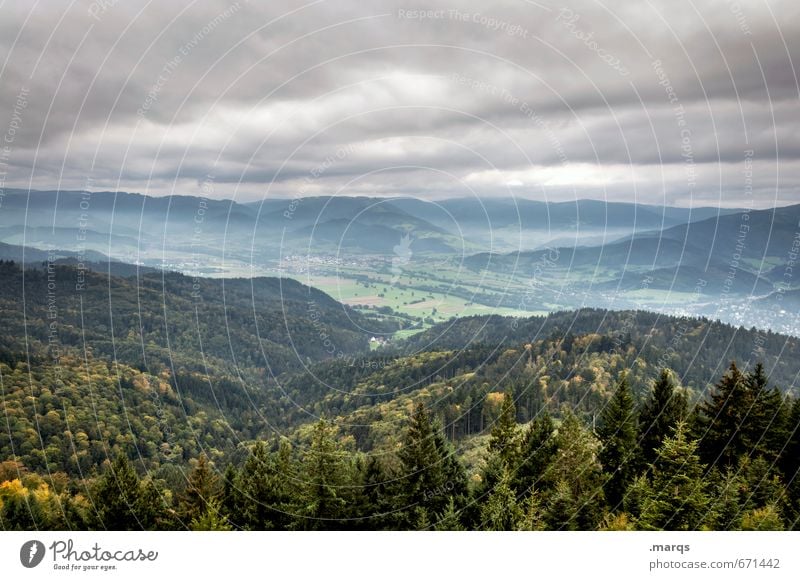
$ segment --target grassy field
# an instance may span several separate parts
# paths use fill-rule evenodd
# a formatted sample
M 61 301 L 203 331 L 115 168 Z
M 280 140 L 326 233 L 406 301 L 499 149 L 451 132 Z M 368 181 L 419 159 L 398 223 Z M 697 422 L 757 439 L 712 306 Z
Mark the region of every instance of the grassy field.
M 491 314 L 515 316 L 529 316 L 545 314 L 551 311 L 580 306 L 586 298 L 603 299 L 604 292 L 589 289 L 588 279 L 595 283 L 618 276 L 617 269 L 588 267 L 576 268 L 555 268 L 540 273 L 534 278 L 521 268 L 513 274 L 470 270 L 462 266 L 460 260 L 419 255 L 399 269 L 380 257 L 360 257 L 336 263 L 310 262 L 305 272 L 273 270 L 265 267 L 253 268 L 234 260 L 226 261 L 214 276 L 283 275 L 317 288 L 348 305 L 370 309 L 389 307 L 394 313 L 412 318 L 403 321 L 403 327 L 394 338 L 406 337 L 432 325 L 456 317 Z M 655 308 L 672 305 L 694 303 L 698 297 L 692 293 L 641 288 L 617 294 L 612 292 L 606 297 L 626 307 Z M 217 266 L 220 262 L 209 261 L 209 266 Z
M 444 292 L 433 291 L 420 288 L 420 286 L 434 286 L 441 283 L 440 279 L 426 277 L 424 272 L 417 272 L 412 276 L 402 276 L 396 279 L 377 274 L 372 276 L 368 283 L 346 277 L 347 273 L 343 272 L 341 276 L 310 276 L 302 281 L 322 290 L 341 302 L 352 305 L 387 306 L 398 312 L 439 322 L 455 317 L 495 313 L 515 316 L 532 315 L 532 312 L 505 307 L 500 307 L 476 303 L 464 297 Z M 487 286 L 472 286 L 460 279 L 459 288 L 463 291 L 483 293 L 487 291 Z

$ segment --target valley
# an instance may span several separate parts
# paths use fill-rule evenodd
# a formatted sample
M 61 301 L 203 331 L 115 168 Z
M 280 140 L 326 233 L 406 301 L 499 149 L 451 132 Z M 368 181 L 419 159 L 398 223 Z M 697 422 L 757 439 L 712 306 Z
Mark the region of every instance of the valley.
M 656 385 L 669 384 L 685 406 L 653 443 L 646 430 L 630 434 L 630 445 L 685 445 L 669 438 L 680 424 L 712 479 L 731 473 L 713 455 L 717 440 L 728 432 L 707 410 L 733 375 L 773 420 L 751 426 L 765 444 L 748 439 L 733 460 L 747 479 L 769 474 L 775 483 L 769 496 L 739 506 L 741 518 L 725 515 L 731 506 L 714 506 L 692 524 L 743 530 L 769 509 L 769 526 L 795 527 L 800 501 L 788 475 L 795 467 L 787 451 L 798 446 L 795 422 L 800 351 L 796 284 L 791 275 L 799 248 L 800 205 L 766 211 L 689 211 L 591 203 L 528 205 L 529 215 L 482 199 L 483 219 L 467 199 L 434 204 L 407 199 L 327 198 L 248 204 L 192 198 L 147 199 L 130 194 L 92 194 L 91 212 L 79 213 L 85 194 L 35 192 L 9 195 L 0 219 L 21 220 L 14 208 L 39 207 L 29 226 L 0 229 L 0 308 L 4 314 L 0 366 L 9 436 L 0 449 L 6 481 L 0 491 L 4 526 L 135 528 L 144 516 L 150 529 L 326 529 L 325 517 L 336 519 L 335 529 L 475 529 L 586 529 L 670 527 L 642 507 L 620 505 L 620 487 L 604 449 L 612 444 L 608 413 L 627 384 L 630 412 L 646 414 Z M 547 433 L 559 450 L 581 442 L 592 481 L 605 491 L 590 498 L 578 492 L 586 482 L 573 477 L 574 464 L 552 463 L 559 477 L 523 475 L 528 468 L 499 452 L 503 438 L 521 450 Z M 149 511 L 136 514 L 107 495 L 111 478 L 124 473 Z M 286 473 L 347 488 L 348 510 L 312 487 L 286 488 Z M 29 520 L 12 509 L 35 488 L 48 491 Z M 185 503 L 196 478 L 206 478 L 214 502 Z M 284 517 L 264 513 L 231 486 L 283 507 Z M 427 469 L 429 482 L 415 481 L 415 461 L 446 464 L 445 472 Z M 519 503 L 511 521 L 492 511 L 500 498 Z M 415 428 L 436 438 L 435 451 L 416 441 Z M 320 473 L 307 466 L 329 454 L 336 459 Z M 95 514 L 85 502 L 103 496 L 106 507 Z M 380 497 L 370 496 L 372 483 L 388 486 Z M 528 228 L 514 248 L 509 232 Z M 479 251 L 497 233 L 496 251 Z M 435 215 L 443 207 L 459 227 Z M 635 480 L 625 480 L 624 489 L 635 495 Z M 364 522 L 352 528 L 342 522 L 352 517 Z M 48 502 L 69 506 L 68 517 Z M 762 463 L 749 464 L 748 448 Z

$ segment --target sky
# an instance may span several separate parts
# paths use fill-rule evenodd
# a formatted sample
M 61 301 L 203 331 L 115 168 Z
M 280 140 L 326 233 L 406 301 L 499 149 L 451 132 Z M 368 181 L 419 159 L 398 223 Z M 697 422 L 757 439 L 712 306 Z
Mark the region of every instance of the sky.
M 427 199 L 469 196 L 513 196 L 554 201 L 588 198 L 684 206 L 768 207 L 800 202 L 800 3 L 795 0 L 744 0 L 603 2 L 588 0 L 559 2 L 518 0 L 495 2 L 316 1 L 310 2 L 206 0 L 184 3 L 126 0 L 62 1 L 0 2 L 0 186 L 7 188 L 117 190 L 159 195 L 180 194 L 253 201 L 271 197 L 318 195 L 412 196 Z

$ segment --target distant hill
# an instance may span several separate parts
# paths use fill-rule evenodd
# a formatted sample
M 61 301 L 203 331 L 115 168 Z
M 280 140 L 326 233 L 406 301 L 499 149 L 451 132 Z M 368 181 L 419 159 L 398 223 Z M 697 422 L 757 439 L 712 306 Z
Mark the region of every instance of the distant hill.
M 200 373 L 212 366 L 232 372 L 238 365 L 278 373 L 304 365 L 306 361 L 353 354 L 368 349 L 369 332 L 391 329 L 348 308 L 322 292 L 289 279 L 263 278 L 222 280 L 190 277 L 170 272 L 145 273 L 133 278 L 120 277 L 63 266 L 22 270 L 18 265 L 4 262 L 0 270 L 0 304 L 4 312 L 4 331 L 0 343 L 7 351 L 22 352 L 36 343 L 45 349 L 51 341 L 51 332 L 56 331 L 57 344 L 65 347 L 90 348 L 96 356 L 105 356 L 152 372 L 180 368 Z
M 96 272 L 105 273 L 115 276 L 131 276 L 157 272 L 156 268 L 138 265 L 112 260 L 100 252 L 89 250 L 81 254 L 75 252 L 60 250 L 48 251 L 35 248 L 7 244 L 0 242 L 0 260 L 13 261 L 31 268 L 44 268 L 49 260 L 58 265 L 80 267 Z
M 308 197 L 299 201 L 279 200 L 242 204 L 229 200 L 214 200 L 192 196 L 151 197 L 133 193 L 117 192 L 38 191 L 8 190 L 0 214 L 0 241 L 43 248 L 54 247 L 67 251 L 76 251 L 82 248 L 113 253 L 115 258 L 127 260 L 133 255 L 153 260 L 163 253 L 195 254 L 249 260 L 251 255 L 273 257 L 301 252 L 336 253 L 340 247 L 357 254 L 391 252 L 402 236 L 410 232 L 417 243 L 416 251 L 451 253 L 461 250 L 463 241 L 451 233 L 378 198 L 354 197 Z
M 433 202 L 407 198 L 391 200 L 393 204 L 418 217 L 423 217 L 448 229 L 453 228 L 453 223 L 474 226 L 502 228 L 510 226 L 539 229 L 560 229 L 578 226 L 587 228 L 618 227 L 632 227 L 638 229 L 655 229 L 732 213 L 740 210 L 722 209 L 707 207 L 685 208 L 581 199 L 567 202 L 550 202 L 531 200 L 523 198 L 512 199 L 478 198 L 456 198 Z
M 462 244 L 462 240 L 444 229 L 430 223 L 424 219 L 410 214 L 386 200 L 362 197 L 311 197 L 302 199 L 293 206 L 288 201 L 285 207 L 264 215 L 260 223 L 269 224 L 278 224 L 288 232 L 283 241 L 287 240 L 293 245 L 336 253 L 346 251 L 355 253 L 384 254 L 391 256 L 394 248 L 403 236 L 409 235 L 414 252 L 429 253 L 455 253 Z
M 53 250 L 51 251 L 0 242 L 0 259 L 35 265 L 46 261 L 52 257 L 59 259 L 72 258 L 77 259 L 80 255 L 76 252 L 61 250 Z M 90 250 L 86 252 L 83 257 L 88 260 L 95 262 L 107 261 L 109 259 L 104 254 Z
M 575 275 L 581 274 L 582 284 L 601 289 L 616 288 L 630 290 L 639 288 L 669 290 L 695 288 L 701 280 L 705 294 L 716 296 L 722 293 L 746 296 L 761 296 L 773 291 L 773 280 L 782 277 L 800 222 L 800 205 L 772 209 L 735 213 L 674 226 L 660 231 L 637 232 L 624 239 L 600 246 L 559 248 L 556 253 L 551 250 L 500 254 L 481 253 L 467 258 L 467 265 L 476 270 L 486 269 L 525 277 L 547 259 L 550 274 L 557 278 L 561 271 Z
M 96 250 L 122 261 L 144 260 L 154 266 L 163 258 L 178 266 L 187 253 L 219 260 L 260 261 L 296 253 L 331 254 L 341 250 L 354 254 L 392 254 L 393 248 L 403 236 L 410 235 L 412 252 L 457 255 L 476 253 L 488 247 L 496 250 L 531 249 L 544 246 L 601 244 L 645 230 L 659 229 L 731 212 L 712 208 L 675 208 L 585 200 L 573 202 L 543 202 L 525 199 L 511 200 L 462 198 L 437 202 L 406 198 L 380 198 L 337 196 L 321 196 L 296 199 L 269 199 L 247 203 L 179 195 L 156 197 L 124 192 L 34 191 L 8 189 L 0 213 L 0 242 L 69 251 Z

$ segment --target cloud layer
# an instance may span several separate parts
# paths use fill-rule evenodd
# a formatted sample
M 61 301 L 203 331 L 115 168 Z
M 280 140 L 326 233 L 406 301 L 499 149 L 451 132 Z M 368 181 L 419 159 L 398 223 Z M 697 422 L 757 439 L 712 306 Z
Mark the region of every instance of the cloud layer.
M 769 206 L 800 201 L 800 91 L 796 64 L 800 51 L 800 6 L 794 1 L 720 1 L 679 4 L 662 0 L 628 3 L 506 1 L 441 3 L 315 1 L 304 5 L 291 2 L 198 1 L 187 6 L 150 2 L 98 0 L 91 2 L 14 3 L 0 7 L 0 106 L 6 118 L 1 121 L 0 171 L 6 187 L 116 189 L 159 194 L 201 194 L 245 200 L 304 194 L 412 195 L 431 199 L 467 195 L 512 195 L 553 200 L 581 197 L 679 205 Z

